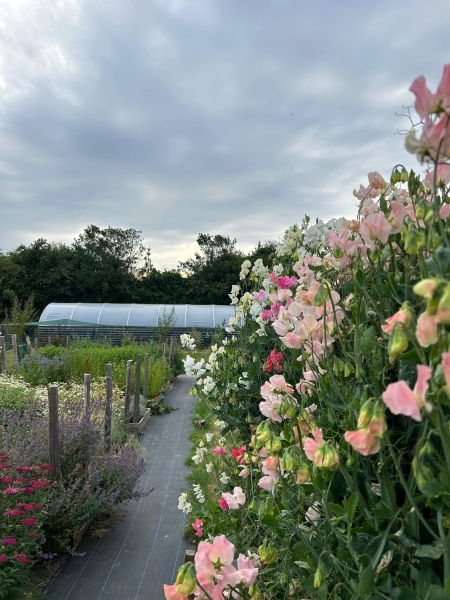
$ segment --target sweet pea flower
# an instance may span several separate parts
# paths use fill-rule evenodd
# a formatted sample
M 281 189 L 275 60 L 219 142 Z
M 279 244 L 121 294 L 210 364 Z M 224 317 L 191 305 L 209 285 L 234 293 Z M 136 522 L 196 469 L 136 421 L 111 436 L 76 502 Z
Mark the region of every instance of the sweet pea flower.
M 245 504 L 246 500 L 246 496 L 243 492 L 241 487 L 235 487 L 233 493 L 234 494 L 226 493 L 222 493 L 222 499 L 226 502 L 229 509 L 237 510 L 241 504 L 241 506 Z
M 437 320 L 436 315 L 430 316 L 423 312 L 419 317 L 417 321 L 416 337 L 421 347 L 426 348 L 438 342 L 438 338 Z
M 274 480 L 269 476 L 263 476 L 258 482 L 258 486 L 263 489 L 270 492 L 273 490 L 274 486 Z
M 228 510 L 229 507 L 228 504 L 224 498 L 218 500 L 218 503 L 222 510 Z
M 446 384 L 447 387 L 450 393 L 450 353 L 448 352 L 443 352 L 441 356 L 442 360 L 441 362 L 443 370 L 444 377 Z
M 377 453 L 380 448 L 380 437 L 373 435 L 366 429 L 362 429 L 357 431 L 347 431 L 344 435 L 344 439 L 358 452 L 365 456 Z
M 250 559 L 241 554 L 240 554 L 237 560 L 237 571 L 230 573 L 228 573 L 227 578 L 228 584 L 232 586 L 237 586 L 242 583 L 247 587 L 253 584 L 256 580 L 258 573 L 258 568 L 256 568 Z
M 413 391 L 411 390 L 406 381 L 402 380 L 389 384 L 382 396 L 383 400 L 392 413 L 397 415 L 400 414 L 410 417 L 419 422 L 423 419 L 420 410 L 423 406 L 427 411 L 432 411 L 432 405 L 425 400 L 426 395 L 428 388 L 428 382 L 432 375 L 432 371 L 431 367 L 424 365 L 417 365 L 417 381 Z
M 377 240 L 384 244 L 388 241 L 389 236 L 392 232 L 393 228 L 382 212 L 378 212 L 367 216 L 361 225 L 360 233 L 366 244 L 370 244 Z
M 392 335 L 394 329 L 397 324 L 400 324 L 407 328 L 409 327 L 411 320 L 411 311 L 409 307 L 408 303 L 404 303 L 400 309 L 400 310 L 390 317 L 386 319 L 386 323 L 381 326 L 382 331 L 388 335 Z
M 226 447 L 218 446 L 217 445 L 214 449 L 215 454 L 219 456 L 222 455 L 226 455 L 227 451 L 226 452 Z
M 322 430 L 317 428 L 310 432 L 314 439 L 308 437 L 304 439 L 303 443 L 303 447 L 306 455 L 309 460 L 314 461 L 315 454 L 319 448 L 326 444 L 323 439 Z

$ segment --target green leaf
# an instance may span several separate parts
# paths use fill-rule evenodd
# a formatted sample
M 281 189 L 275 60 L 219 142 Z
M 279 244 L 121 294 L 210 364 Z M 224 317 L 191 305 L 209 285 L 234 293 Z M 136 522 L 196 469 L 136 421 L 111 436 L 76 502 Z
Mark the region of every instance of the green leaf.
M 364 283 L 364 275 L 363 273 L 359 268 L 355 275 L 355 280 L 359 287 L 362 287 Z
M 359 491 L 354 491 L 347 500 L 346 503 L 346 511 L 350 521 L 352 521 L 355 515 L 356 510 L 358 503 L 359 495 Z
M 295 359 L 291 362 L 291 364 L 292 368 L 299 371 L 303 371 L 305 367 L 304 366 L 302 363 Z
M 371 326 L 363 332 L 361 336 L 361 348 L 362 352 L 367 359 L 370 360 L 373 350 L 375 346 L 375 327 Z
M 428 268 L 435 273 L 444 277 L 450 273 L 450 248 L 446 248 L 441 245 L 425 262 Z
M 444 549 L 442 542 L 436 541 L 431 544 L 418 546 L 414 556 L 428 558 L 435 560 L 439 559 L 442 556 Z
M 415 591 L 413 589 L 401 587 L 395 587 L 391 592 L 391 598 L 394 600 L 417 600 L 417 596 Z
M 432 585 L 429 589 L 426 597 L 425 600 L 448 600 L 448 596 L 445 590 L 441 587 L 437 585 Z
M 401 361 L 405 361 L 417 363 L 421 363 L 421 360 L 417 350 L 413 349 L 399 356 L 398 360 Z
M 342 507 L 339 505 L 334 503 L 328 502 L 328 507 L 339 517 L 343 517 L 347 515 L 347 511 Z
M 362 573 L 360 582 L 359 587 L 359 592 L 362 597 L 366 597 L 373 592 L 374 588 L 374 575 L 372 565 L 367 566 Z
M 301 568 L 305 569 L 310 570 L 310 566 L 307 562 L 301 561 L 294 561 L 295 564 L 300 568 Z
M 303 580 L 301 584 L 302 586 L 307 592 L 313 593 L 317 590 L 314 587 L 314 574 L 312 574 L 304 580 Z
M 269 514 L 267 514 L 261 519 L 261 523 L 274 530 L 276 529 L 280 529 L 280 526 L 278 520 L 273 516 Z

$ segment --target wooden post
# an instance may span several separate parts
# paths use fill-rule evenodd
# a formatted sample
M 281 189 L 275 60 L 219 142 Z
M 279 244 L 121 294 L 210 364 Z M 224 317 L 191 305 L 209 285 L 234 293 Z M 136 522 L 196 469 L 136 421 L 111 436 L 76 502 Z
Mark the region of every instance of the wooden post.
M 166 360 L 166 342 L 164 342 L 163 347 L 163 361 L 165 364 Z
M 52 336 L 50 335 L 48 335 L 48 345 L 52 345 Z
M 84 415 L 89 418 L 90 416 L 90 390 L 91 378 L 90 374 L 84 374 Z
M 39 344 L 39 340 L 37 335 L 34 339 L 34 346 L 35 354 L 39 353 L 38 352 Z
M 170 350 L 169 354 L 170 358 L 170 366 L 173 366 L 174 362 L 174 339 L 175 338 L 171 337 L 170 344 Z
M 66 338 L 66 348 L 69 348 L 69 335 L 67 335 Z
M 0 336 L 0 372 L 2 373 L 6 372 L 6 337 L 4 336 Z
M 147 400 L 148 392 L 148 388 L 149 368 L 149 357 L 150 357 L 149 353 L 145 353 L 144 374 L 144 385 L 143 394 L 145 399 Z
M 134 401 L 133 422 L 138 424 L 139 420 L 140 398 L 140 372 L 142 356 L 140 353 L 136 357 L 135 378 Z
M 112 397 L 113 393 L 112 378 L 112 364 L 106 364 L 106 398 L 105 421 L 105 435 L 104 442 L 105 452 L 109 452 L 111 444 L 111 431 L 112 409 Z
M 16 334 L 12 334 L 11 336 L 12 340 L 13 352 L 13 357 L 14 365 L 18 365 L 19 364 L 18 355 L 17 342 L 17 338 Z
M 133 361 L 128 359 L 126 369 L 126 374 L 125 397 L 125 406 L 124 417 L 126 426 L 129 424 L 130 414 L 131 392 L 132 384 L 132 367 Z
M 48 390 L 49 412 L 49 462 L 52 467 L 51 476 L 54 481 L 61 482 L 60 454 L 59 437 L 58 399 L 58 386 L 49 386 Z
M 26 340 L 27 348 L 30 355 L 32 352 L 32 346 L 31 341 L 28 335 L 26 336 Z

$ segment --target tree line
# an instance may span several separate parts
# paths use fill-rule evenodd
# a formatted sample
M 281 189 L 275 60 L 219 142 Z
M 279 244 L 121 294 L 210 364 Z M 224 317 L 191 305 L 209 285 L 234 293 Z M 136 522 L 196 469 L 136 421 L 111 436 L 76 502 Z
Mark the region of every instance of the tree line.
M 12 251 L 0 251 L 0 322 L 6 320 L 16 308 L 28 304 L 28 309 L 32 298 L 37 317 L 50 302 L 89 302 L 169 304 L 230 304 L 228 295 L 231 288 L 238 280 L 242 262 L 246 259 L 253 261 L 261 257 L 265 263 L 269 262 L 274 246 L 273 242 L 259 243 L 249 256 L 238 249 L 236 239 L 220 235 L 199 234 L 197 241 L 199 248 L 194 257 L 179 263 L 177 269 L 159 270 L 152 266 L 150 248 L 145 246 L 141 230 L 108 227 L 104 229 L 90 224 L 72 244 L 54 243 L 41 238 L 28 245 L 20 245 Z

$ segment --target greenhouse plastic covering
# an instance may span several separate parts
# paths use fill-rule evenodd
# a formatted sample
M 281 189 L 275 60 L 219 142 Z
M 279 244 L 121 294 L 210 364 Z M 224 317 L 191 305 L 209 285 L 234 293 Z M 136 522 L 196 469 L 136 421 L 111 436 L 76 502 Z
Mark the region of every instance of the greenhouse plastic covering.
M 174 326 L 178 328 L 213 328 L 217 326 L 222 326 L 224 319 L 227 323 L 229 318 L 235 315 L 235 310 L 233 306 L 219 305 L 174 305 L 150 304 L 68 303 L 51 303 L 44 310 L 40 317 L 39 322 L 46 322 L 64 319 L 102 326 L 149 327 L 158 327 L 158 319 L 169 315 L 174 307 L 176 320 Z

